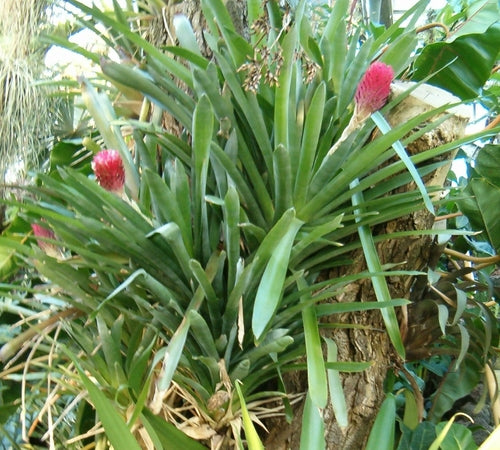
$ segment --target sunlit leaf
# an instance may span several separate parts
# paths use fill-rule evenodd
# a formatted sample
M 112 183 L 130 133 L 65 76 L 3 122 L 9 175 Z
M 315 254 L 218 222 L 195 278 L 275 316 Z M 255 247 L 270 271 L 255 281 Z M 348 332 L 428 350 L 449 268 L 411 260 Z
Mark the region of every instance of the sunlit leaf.
M 325 449 L 324 428 L 324 421 L 320 409 L 314 405 L 311 398 L 308 393 L 306 397 L 303 413 L 300 440 L 300 450 L 306 450 L 315 449 L 320 450 Z
M 327 372 L 331 406 L 332 406 L 337 422 L 340 427 L 348 427 L 348 410 L 345 398 L 344 392 L 338 370 L 328 369 Z M 334 340 L 328 338 L 324 338 L 327 345 L 327 358 L 328 362 L 337 362 L 337 347 Z
M 243 420 L 243 425 L 245 432 L 249 450 L 263 450 L 264 447 L 256 430 L 253 423 L 245 402 L 239 383 L 237 382 L 235 385 L 238 395 L 240 403 L 241 408 L 241 412 Z
M 415 63 L 415 79 L 421 80 L 431 73 L 436 73 L 428 82 L 451 92 L 462 99 L 468 99 L 475 98 L 489 77 L 499 52 L 498 43 L 500 39 L 500 25 L 494 23 L 485 32 L 477 34 L 468 34 L 460 36 L 452 42 L 438 42 L 425 46 Z
M 365 449 L 369 450 L 392 449 L 394 445 L 395 423 L 396 415 L 396 400 L 393 394 L 387 394 L 387 395 L 381 406 L 369 435 L 369 436 Z

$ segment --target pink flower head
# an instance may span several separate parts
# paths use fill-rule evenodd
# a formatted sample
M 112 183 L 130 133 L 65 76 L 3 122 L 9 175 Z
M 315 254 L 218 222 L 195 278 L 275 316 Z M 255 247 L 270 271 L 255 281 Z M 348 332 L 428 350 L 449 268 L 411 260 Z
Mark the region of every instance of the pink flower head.
M 362 78 L 358 86 L 355 94 L 356 114 L 363 119 L 383 107 L 390 93 L 390 85 L 394 77 L 394 72 L 392 67 L 381 62 L 374 62 L 369 67 Z
M 114 192 L 122 193 L 125 181 L 125 173 L 122 158 L 117 150 L 101 150 L 94 157 L 91 165 L 100 186 L 107 190 Z
M 45 241 L 41 239 L 37 239 L 37 244 L 44 252 L 50 256 L 57 257 L 61 255 L 60 249 L 54 244 Z M 56 238 L 52 230 L 48 229 L 41 225 L 37 224 L 31 224 L 32 231 L 35 237 L 52 239 Z

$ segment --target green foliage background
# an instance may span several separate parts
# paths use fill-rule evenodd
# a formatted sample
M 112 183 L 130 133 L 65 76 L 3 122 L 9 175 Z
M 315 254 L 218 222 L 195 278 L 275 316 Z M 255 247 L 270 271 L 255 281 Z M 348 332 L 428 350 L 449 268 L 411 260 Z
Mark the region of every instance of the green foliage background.
M 487 208 L 499 189 L 495 173 L 498 126 L 408 158 L 403 147 L 442 122 L 436 116 L 448 106 L 420 115 L 370 139 L 376 123 L 370 119 L 348 137 L 331 157 L 326 156 L 350 120 L 355 87 L 373 59 L 392 65 L 398 77 L 409 76 L 443 85 L 466 100 L 481 90 L 499 54 L 491 43 L 499 28 L 490 24 L 479 38 L 472 33 L 421 48 L 416 25 L 428 2 L 419 2 L 387 30 L 348 23 L 349 1 L 339 0 L 317 28 L 304 2 L 290 13 L 273 2 L 248 1 L 249 24 L 259 19 L 268 26 L 245 39 L 237 33 L 227 9 L 219 0 L 202 1 L 210 57 L 203 56 L 188 20 L 177 19 L 178 46 L 158 49 L 135 30 L 136 13 L 118 8 L 108 12 L 73 1 L 80 26 L 97 31 L 104 24 L 103 38 L 128 56 L 118 63 L 81 50 L 103 70 L 95 80 L 81 79 L 81 97 L 94 127 L 76 140 L 59 142 L 52 151 L 48 169 L 23 190 L 23 199 L 7 199 L 12 221 L 0 240 L 4 281 L 2 287 L 5 323 L 18 325 L 5 330 L 9 339 L 0 352 L 2 362 L 2 428 L 16 446 L 12 418 L 21 411 L 21 427 L 33 422 L 45 404 L 51 417 L 32 434 L 60 446 L 110 443 L 116 448 L 139 448 L 149 439 L 156 448 L 203 448 L 214 433 L 239 447 L 262 448 L 256 425 L 279 400 L 279 412 L 291 418 L 294 393 L 286 393 L 283 376 L 291 370 L 306 370 L 309 388 L 305 401 L 301 448 L 322 448 L 324 444 L 322 411 L 330 401 L 340 425 L 348 416 L 339 373 L 365 370 L 372 362 L 337 361 L 335 341 L 321 339 L 321 317 L 351 311 L 380 310 L 391 341 L 402 362 L 405 354 L 395 310 L 410 301 L 390 298 L 385 277 L 423 274 L 380 265 L 371 228 L 422 209 L 427 194 L 417 190 L 394 193 L 415 179 L 409 168 L 423 176 L 436 169 L 435 158 L 482 139 L 491 143 L 482 149 L 469 184 L 433 204 L 436 211 L 449 213 L 459 208 L 472 220 L 449 229 L 376 236 L 376 240 L 440 233 L 473 247 L 476 230 L 486 228 L 493 255 L 498 248 L 495 231 L 500 209 Z M 434 373 L 439 379 L 421 423 L 411 413 L 417 393 L 407 377 L 388 376 L 387 395 L 366 447 L 375 449 L 390 434 L 398 448 L 414 448 L 423 437 L 436 443 L 444 414 L 480 382 L 485 365 L 494 364 L 498 342 L 495 293 L 489 284 L 492 263 L 482 267 L 476 283 L 468 283 L 462 269 L 448 277 L 429 271 L 429 284 L 455 301 L 453 306 L 434 299 L 441 335 L 434 360 L 407 366 L 407 373 L 418 385 Z M 127 195 L 124 199 L 99 187 L 90 173 L 90 158 L 98 148 L 117 148 L 125 162 Z M 350 282 L 370 277 L 375 287 L 378 301 L 352 304 L 326 303 Z M 324 269 L 347 264 L 353 248 L 362 248 L 369 270 L 349 277 L 319 281 Z M 459 60 L 438 69 L 433 62 L 458 45 L 479 73 L 466 87 L 452 81 L 465 80 Z M 45 254 L 29 231 L 33 222 L 53 229 L 57 239 L 46 241 L 63 251 L 59 259 Z M 140 117 L 120 113 L 114 101 L 126 97 L 143 99 Z M 411 91 L 390 100 L 380 113 L 387 113 Z M 172 118 L 179 133 L 163 126 L 166 115 Z M 191 439 L 178 428 L 192 422 Z M 105 430 L 80 437 L 98 424 Z M 453 424 L 450 436 L 464 432 Z M 76 47 L 53 36 L 56 44 Z M 480 47 L 489 57 L 474 52 Z

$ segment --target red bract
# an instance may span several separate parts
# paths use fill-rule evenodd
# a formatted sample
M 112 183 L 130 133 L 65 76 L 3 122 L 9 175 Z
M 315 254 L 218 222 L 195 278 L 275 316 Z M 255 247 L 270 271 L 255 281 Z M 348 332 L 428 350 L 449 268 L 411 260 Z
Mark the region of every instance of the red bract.
M 369 115 L 383 107 L 390 93 L 390 85 L 394 77 L 394 72 L 391 66 L 385 64 L 380 62 L 373 62 L 370 66 L 362 78 L 357 88 L 355 95 L 356 113 L 359 117 L 363 118 Z
M 32 224 L 31 226 L 33 233 L 35 237 L 44 238 L 55 239 L 55 235 L 52 230 L 50 230 L 41 225 L 37 224 Z M 37 239 L 38 246 L 46 253 L 50 256 L 54 256 L 55 257 L 60 255 L 60 251 L 56 245 L 45 241 L 40 239 Z
M 115 192 L 121 192 L 123 189 L 125 181 L 125 173 L 122 158 L 117 150 L 102 150 L 95 155 L 92 162 L 92 168 L 96 176 L 96 178 L 100 186 L 107 190 Z

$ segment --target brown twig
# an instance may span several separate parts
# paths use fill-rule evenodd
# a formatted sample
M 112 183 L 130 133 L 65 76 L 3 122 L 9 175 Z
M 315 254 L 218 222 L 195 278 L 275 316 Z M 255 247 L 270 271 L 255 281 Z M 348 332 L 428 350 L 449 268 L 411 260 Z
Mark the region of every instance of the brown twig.
M 485 264 L 489 265 L 494 264 L 500 261 L 500 255 L 496 255 L 488 257 L 476 257 L 469 255 L 448 248 L 444 248 L 444 253 L 450 256 L 460 259 L 464 261 L 469 261 L 474 263 L 483 265 Z
M 443 300 L 452 307 L 455 308 L 457 307 L 456 302 L 446 295 L 440 291 L 435 287 L 433 285 L 429 285 L 429 288 L 433 291 Z
M 453 218 L 458 217 L 463 215 L 463 213 L 461 212 L 455 212 L 457 213 L 452 213 L 440 216 L 435 217 L 435 221 L 447 220 Z
M 500 115 L 497 115 L 485 128 L 485 130 L 488 130 L 494 128 L 498 125 L 500 124 Z
M 450 36 L 449 35 L 449 29 L 445 24 L 438 22 L 433 22 L 420 27 L 415 30 L 417 34 L 418 33 L 434 28 L 442 28 L 444 31 L 446 37 Z

